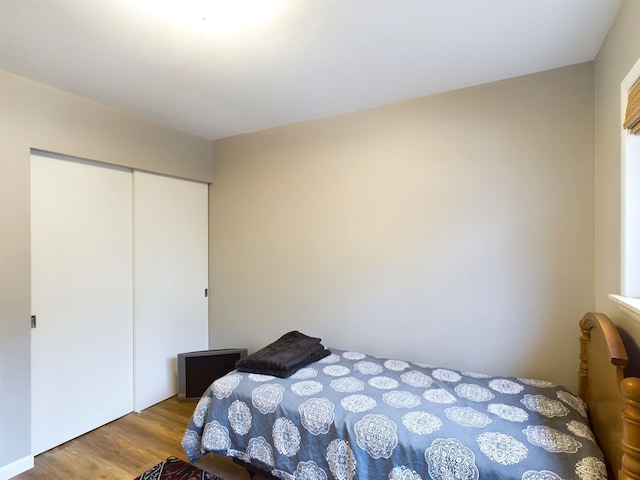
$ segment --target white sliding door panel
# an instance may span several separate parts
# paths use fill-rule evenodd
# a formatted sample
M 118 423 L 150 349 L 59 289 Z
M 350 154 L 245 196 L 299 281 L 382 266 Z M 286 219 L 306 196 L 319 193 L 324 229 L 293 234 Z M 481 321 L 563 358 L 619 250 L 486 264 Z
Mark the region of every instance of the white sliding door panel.
M 172 396 L 177 393 L 177 353 L 208 349 L 208 300 L 205 296 L 208 280 L 208 186 L 205 184 L 140 172 L 134 173 L 134 410 L 139 411 Z
M 133 379 L 132 216 L 132 175 L 130 171 L 35 155 L 31 155 L 31 195 L 32 313 L 37 315 L 37 327 L 32 329 L 31 342 L 32 455 L 38 454 L 130 412 L 133 408 Z

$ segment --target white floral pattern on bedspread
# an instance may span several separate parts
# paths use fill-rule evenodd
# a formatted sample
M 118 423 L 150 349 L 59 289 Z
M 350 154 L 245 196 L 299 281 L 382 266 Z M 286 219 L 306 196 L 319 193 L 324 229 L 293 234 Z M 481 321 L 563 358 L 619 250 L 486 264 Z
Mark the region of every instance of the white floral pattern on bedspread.
M 382 480 L 472 480 L 495 478 L 524 480 L 563 479 L 596 480 L 606 478 L 606 469 L 601 452 L 589 427 L 584 403 L 565 389 L 551 382 L 520 378 L 501 378 L 390 359 L 381 359 L 360 353 L 332 349 L 332 354 L 284 379 L 235 371 L 215 381 L 197 404 L 182 443 L 190 460 L 195 461 L 209 451 L 238 458 L 285 480 L 346 480 L 359 479 Z

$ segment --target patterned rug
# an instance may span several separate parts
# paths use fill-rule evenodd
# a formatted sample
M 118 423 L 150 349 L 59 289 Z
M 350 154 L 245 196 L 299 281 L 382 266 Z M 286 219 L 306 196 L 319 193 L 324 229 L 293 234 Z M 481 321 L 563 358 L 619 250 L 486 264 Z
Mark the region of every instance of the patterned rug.
M 170 457 L 137 477 L 133 480 L 224 480 L 219 477 L 209 473 L 176 457 Z

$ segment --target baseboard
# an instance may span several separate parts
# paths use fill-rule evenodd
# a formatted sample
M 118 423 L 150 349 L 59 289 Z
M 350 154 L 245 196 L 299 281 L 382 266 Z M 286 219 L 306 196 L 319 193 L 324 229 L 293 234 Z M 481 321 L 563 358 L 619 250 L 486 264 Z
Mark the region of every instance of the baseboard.
M 16 461 L 4 466 L 0 466 L 0 480 L 8 480 L 34 467 L 34 458 L 31 454 L 30 456 L 24 457 Z

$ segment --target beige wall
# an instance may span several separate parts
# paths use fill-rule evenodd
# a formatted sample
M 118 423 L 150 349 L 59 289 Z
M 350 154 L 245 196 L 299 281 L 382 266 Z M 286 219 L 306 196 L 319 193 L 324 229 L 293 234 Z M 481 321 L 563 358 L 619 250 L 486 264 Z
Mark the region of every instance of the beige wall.
M 606 313 L 630 336 L 634 338 L 636 343 L 640 344 L 640 323 L 626 315 L 612 302 L 607 298 L 610 293 L 620 294 L 620 225 L 621 139 L 620 84 L 640 57 L 640 0 L 625 0 L 603 44 L 595 62 L 595 111 L 596 125 L 595 148 L 595 198 L 596 308 Z M 640 374 L 640 356 L 636 350 L 629 347 L 632 367 L 628 373 Z
M 34 148 L 202 181 L 212 181 L 211 159 L 212 151 L 211 142 L 146 121 L 120 111 L 88 101 L 4 72 L 0 71 L 0 469 L 30 455 L 30 297 L 29 164 L 30 148 Z
M 553 379 L 575 389 L 578 352 L 578 319 L 594 305 L 593 127 L 593 63 L 588 63 L 345 115 L 220 140 L 214 143 L 214 183 L 211 190 L 211 345 L 246 346 L 253 351 L 291 328 L 322 337 L 327 345 L 473 370 Z

